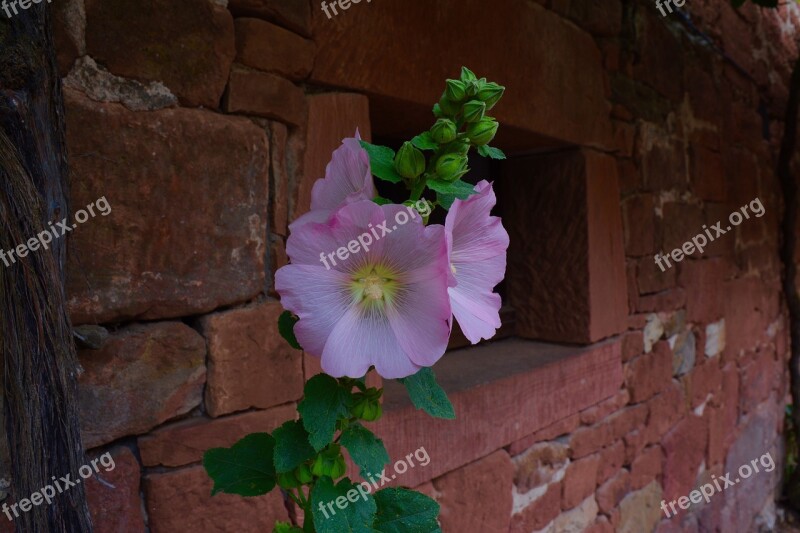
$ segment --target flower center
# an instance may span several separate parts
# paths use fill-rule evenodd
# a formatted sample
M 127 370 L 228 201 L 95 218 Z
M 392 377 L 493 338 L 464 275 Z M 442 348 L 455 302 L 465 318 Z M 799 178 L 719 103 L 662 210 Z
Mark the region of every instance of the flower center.
M 351 288 L 353 296 L 356 301 L 368 306 L 379 305 L 390 302 L 397 292 L 398 286 L 395 275 L 388 269 L 380 265 L 368 265 L 355 272 L 352 277 Z
M 373 273 L 366 277 L 359 280 L 364 286 L 364 292 L 367 297 L 376 300 L 382 299 L 384 291 L 383 287 L 389 280 L 386 278 L 382 278 L 375 274 L 373 269 Z

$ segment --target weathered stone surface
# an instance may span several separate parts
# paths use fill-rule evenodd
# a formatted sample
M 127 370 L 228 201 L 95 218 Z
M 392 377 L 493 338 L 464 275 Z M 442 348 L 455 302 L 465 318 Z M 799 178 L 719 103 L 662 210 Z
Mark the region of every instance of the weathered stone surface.
M 597 502 L 601 511 L 605 514 L 609 514 L 622 500 L 630 491 L 630 477 L 627 470 L 622 469 L 613 477 L 597 488 L 596 495 Z
M 577 506 L 585 499 L 589 496 L 593 494 L 596 486 L 598 468 L 600 459 L 600 455 L 594 454 L 576 461 L 569 464 L 564 475 L 562 501 L 562 509 L 567 510 Z
M 625 381 L 630 393 L 632 402 L 640 402 L 648 399 L 662 391 L 669 385 L 672 374 L 672 364 L 673 358 L 671 350 L 666 342 L 662 341 L 655 345 L 655 350 L 635 358 L 627 364 L 625 371 L 626 377 Z
M 223 106 L 226 112 L 253 115 L 281 121 L 296 126 L 304 124 L 307 111 L 303 90 L 284 78 L 268 73 L 248 69 L 237 64 L 232 67 L 228 89 L 225 95 Z
M 256 69 L 275 73 L 293 80 L 298 81 L 307 77 L 313 66 L 315 49 L 313 41 L 301 37 L 287 30 L 263 20 L 252 18 L 240 18 L 235 20 L 237 62 Z
M 76 59 L 85 54 L 85 13 L 84 2 L 80 0 L 69 0 L 60 2 L 49 7 L 52 11 L 53 19 L 53 36 L 59 72 L 60 76 L 65 76 L 70 70 Z
M 279 302 L 271 301 L 251 307 L 232 310 L 206 316 L 200 322 L 209 347 L 208 381 L 205 396 L 206 409 L 212 417 L 256 407 L 265 408 L 300 399 L 303 388 L 302 352 L 289 346 L 278 332 L 278 319 L 283 310 Z
M 145 529 L 140 492 L 140 466 L 133 453 L 127 447 L 117 447 L 108 451 L 113 459 L 113 468 L 109 469 L 101 462 L 97 463 L 98 472 L 86 480 L 86 492 L 94 529 L 99 532 L 132 533 L 142 533 Z M 87 455 L 91 459 L 104 455 L 90 450 Z M 107 464 L 112 464 L 106 459 L 101 459 Z
M 119 102 L 129 109 L 134 111 L 155 110 L 175 106 L 178 102 L 176 97 L 160 82 L 151 82 L 146 85 L 135 80 L 128 80 L 114 75 L 98 65 L 90 56 L 85 56 L 77 60 L 74 67 L 64 81 L 64 86 L 83 92 L 94 101 L 103 102 Z
M 308 96 L 308 122 L 306 133 L 302 179 L 296 184 L 291 221 L 304 214 L 310 209 L 311 191 L 315 180 L 325 177 L 325 169 L 331 158 L 332 151 L 339 147 L 344 138 L 355 136 L 357 129 L 363 139 L 369 141 L 371 137 L 371 127 L 368 98 L 362 95 L 342 93 L 326 93 Z
M 513 461 L 515 469 L 514 476 L 514 483 L 518 490 L 523 493 L 548 484 L 561 481 L 564 477 L 568 462 L 568 445 L 558 441 L 538 443 L 521 455 L 514 457 Z
M 516 332 L 523 337 L 570 343 L 589 343 L 625 331 L 627 315 L 627 291 L 616 166 L 613 158 L 590 151 L 568 151 L 554 154 L 516 158 L 509 161 L 499 188 L 500 202 L 505 204 L 504 218 L 510 237 L 506 280 L 510 302 L 516 311 Z
M 197 314 L 252 298 L 264 289 L 264 266 L 267 209 L 269 153 L 266 133 L 245 119 L 228 117 L 197 110 L 173 109 L 136 114 L 117 104 L 96 104 L 72 91 L 66 91 L 72 206 L 85 206 L 104 196 L 112 209 L 108 216 L 99 216 L 80 226 L 72 235 L 67 288 L 71 317 L 75 324 L 108 322 L 136 318 L 149 320 Z
M 150 529 L 155 532 L 261 531 L 271 531 L 276 521 L 287 521 L 288 517 L 279 490 L 274 490 L 267 495 L 251 498 L 244 498 L 236 495 L 222 494 L 211 496 L 212 482 L 201 465 L 160 473 L 150 473 L 144 479 L 147 511 Z
M 280 25 L 305 36 L 311 36 L 311 4 L 305 0 L 228 0 L 228 7 L 235 16 L 243 16 L 264 18 L 275 22 Z
M 654 198 L 652 194 L 631 195 L 622 202 L 622 208 L 626 255 L 632 256 L 648 255 L 645 259 L 654 260 L 649 257 L 655 250 L 655 238 L 654 234 L 655 224 L 655 213 Z
M 708 432 L 703 419 L 694 415 L 690 415 L 675 426 L 662 440 L 665 457 L 663 470 L 664 476 L 663 482 L 665 498 L 669 501 L 688 494 L 693 488 L 699 467 L 706 454 Z
M 202 337 L 189 327 L 180 323 L 169 322 L 128 326 L 114 333 L 101 350 L 83 350 L 78 353 L 84 371 L 79 378 L 79 406 L 84 445 L 89 448 L 101 445 L 123 436 L 141 434 L 170 419 L 187 412 L 200 404 L 206 374 L 205 361 L 206 347 Z
M 662 499 L 662 490 L 657 481 L 653 481 L 643 489 L 631 493 L 624 498 L 620 504 L 620 523 L 617 529 L 618 533 L 640 533 L 653 531 L 661 516 L 660 503 Z
M 662 471 L 663 452 L 659 446 L 651 446 L 646 448 L 636 457 L 631 466 L 631 489 L 638 490 L 643 488 L 656 478 Z
M 686 289 L 687 297 L 687 319 L 691 322 L 709 323 L 722 317 L 724 306 L 725 293 L 723 292 L 724 262 L 720 257 L 701 261 L 687 260 L 682 262 L 679 284 Z
M 149 434 L 139 438 L 138 443 L 143 465 L 148 467 L 159 466 L 176 467 L 200 461 L 205 451 L 215 447 L 229 447 L 248 434 L 258 432 L 271 432 L 288 420 L 296 418 L 295 405 L 285 405 L 262 411 L 255 411 L 212 420 L 205 418 L 194 418 L 161 427 Z
M 512 456 L 522 453 L 535 444 L 544 441 L 552 440 L 558 437 L 564 436 L 570 433 L 580 425 L 580 416 L 576 413 L 550 425 L 509 445 L 507 449 Z
M 434 486 L 438 494 L 438 500 L 442 507 L 439 518 L 443 531 L 468 531 L 472 530 L 491 531 L 508 531 L 512 507 L 512 485 L 513 467 L 507 452 L 500 450 L 487 457 L 448 474 L 434 481 Z M 474 480 L 482 480 L 478 484 Z
M 668 342 L 673 354 L 672 367 L 674 376 L 681 376 L 687 373 L 694 367 L 696 358 L 696 339 L 694 333 L 689 329 L 681 332 L 669 337 Z
M 599 508 L 595 497 L 591 496 L 585 500 L 577 507 L 568 512 L 562 514 L 553 521 L 553 533 L 582 533 L 592 524 L 597 516 Z
M 116 75 L 134 79 L 163 82 L 185 105 L 217 108 L 228 78 L 228 73 L 235 54 L 233 20 L 228 10 L 211 2 L 197 2 L 193 0 L 153 0 L 147 3 L 113 2 L 102 0 L 85 0 L 87 25 L 86 38 L 87 53 Z
M 551 484 L 536 490 L 534 495 L 526 494 L 522 497 L 515 498 L 515 508 L 511 518 L 510 533 L 528 533 L 542 529 L 560 514 L 561 482 Z M 516 508 L 524 501 L 526 505 Z
M 279 122 L 270 121 L 268 127 L 270 139 L 271 155 L 270 190 L 270 198 L 272 206 L 271 211 L 270 227 L 271 233 L 284 237 L 288 235 L 287 227 L 288 223 L 290 175 L 294 169 L 289 166 L 287 159 L 289 134 L 287 126 Z
M 653 347 L 664 334 L 664 326 L 658 315 L 650 313 L 646 318 L 647 322 L 643 331 L 643 337 L 644 353 L 650 353 Z
M 719 321 L 706 326 L 706 340 L 704 350 L 705 355 L 708 357 L 713 357 L 723 352 L 725 348 L 725 320 L 724 318 Z
M 582 145 L 611 145 L 609 110 L 606 100 L 601 54 L 591 36 L 535 2 L 516 0 L 495 4 L 492 16 L 487 18 L 483 5 L 450 0 L 438 1 L 436 16 L 431 16 L 429 0 L 409 0 L 402 3 L 361 3 L 330 21 L 319 8 L 313 11 L 314 35 L 319 49 L 311 78 L 315 83 L 349 88 L 414 103 L 430 117 L 431 97 L 441 95 L 444 79 L 457 77 L 459 65 L 467 65 L 479 75 L 500 82 L 509 89 L 496 109 L 496 116 L 502 124 Z M 406 46 L 402 39 L 387 39 L 386 30 L 390 26 L 397 35 L 427 35 L 426 47 L 436 53 L 420 54 L 418 49 Z M 461 26 L 479 20 L 481 24 L 481 46 L 468 45 Z M 408 124 L 408 117 L 398 116 L 393 125 L 396 134 Z M 513 61 L 497 61 L 497 57 L 514 57 Z M 400 112 L 407 115 L 409 105 Z M 397 82 L 403 79 L 414 82 Z

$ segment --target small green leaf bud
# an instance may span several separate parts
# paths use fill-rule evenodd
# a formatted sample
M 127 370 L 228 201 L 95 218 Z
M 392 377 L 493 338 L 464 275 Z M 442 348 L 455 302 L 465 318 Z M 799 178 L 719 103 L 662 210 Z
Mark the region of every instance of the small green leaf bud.
M 439 144 L 444 144 L 454 141 L 457 135 L 457 126 L 452 120 L 446 119 L 439 119 L 430 130 L 432 139 Z
M 437 176 L 441 179 L 447 181 L 454 181 L 461 177 L 468 171 L 467 166 L 468 160 L 466 156 L 456 153 L 450 153 L 442 156 L 437 160 L 436 167 Z
M 307 484 L 313 481 L 313 475 L 310 466 L 304 463 L 297 467 L 294 472 L 296 478 L 303 484 Z
M 445 94 L 448 99 L 453 102 L 459 102 L 463 100 L 466 96 L 466 90 L 465 83 L 459 80 L 447 80 L 446 85 L 447 85 L 446 89 Z
M 469 123 L 474 123 L 480 121 L 484 116 L 486 109 L 486 105 L 484 102 L 477 100 L 472 100 L 463 105 L 463 116 L 465 121 Z
M 477 77 L 471 70 L 466 67 L 462 67 L 461 76 L 461 81 L 467 82 L 470 81 L 475 80 L 478 78 Z
M 412 143 L 407 141 L 402 146 L 395 156 L 394 163 L 395 168 L 399 174 L 405 178 L 412 179 L 416 178 L 424 172 L 426 163 L 424 154 L 421 151 L 414 147 Z
M 488 82 L 477 92 L 477 98 L 485 103 L 487 111 L 493 108 L 502 97 L 506 88 L 494 82 Z
M 493 117 L 485 117 L 478 122 L 469 125 L 467 129 L 467 133 L 472 144 L 476 146 L 482 146 L 487 144 L 492 141 L 496 134 L 499 126 L 498 122 Z

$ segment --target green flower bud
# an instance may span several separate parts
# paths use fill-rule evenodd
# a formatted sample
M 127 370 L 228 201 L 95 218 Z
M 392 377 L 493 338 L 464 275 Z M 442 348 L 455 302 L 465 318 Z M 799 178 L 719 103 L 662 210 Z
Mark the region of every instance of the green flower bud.
M 313 481 L 313 475 L 310 466 L 304 463 L 297 467 L 294 472 L 295 477 L 303 484 L 307 484 Z
M 437 176 L 441 179 L 447 181 L 454 181 L 461 177 L 468 171 L 467 166 L 468 161 L 466 156 L 456 153 L 449 153 L 442 156 L 437 160 L 436 167 Z
M 463 115 L 465 122 L 472 123 L 480 121 L 484 116 L 486 109 L 486 105 L 484 102 L 477 100 L 472 100 L 463 105 Z
M 477 92 L 477 98 L 485 103 L 487 111 L 493 108 L 496 103 L 501 99 L 506 88 L 494 82 L 490 82 L 483 85 L 483 87 Z
M 445 94 L 449 101 L 458 102 L 463 101 L 466 96 L 466 90 L 465 83 L 459 80 L 449 80 L 445 81 L 447 86 L 446 89 Z
M 439 106 L 440 110 L 444 116 L 449 117 L 453 117 L 459 112 L 460 108 L 459 104 L 450 101 L 444 93 L 439 102 Z
M 482 146 L 488 144 L 496 135 L 499 125 L 495 119 L 491 117 L 485 117 L 478 122 L 469 125 L 467 129 L 467 133 L 472 144 L 476 146 Z
M 382 407 L 380 401 L 383 391 L 382 389 L 370 388 L 365 391 L 354 394 L 354 405 L 351 411 L 355 417 L 368 421 L 376 421 L 382 414 Z
M 439 119 L 430 130 L 432 139 L 439 144 L 446 144 L 455 140 L 457 133 L 457 126 L 452 120 L 446 119 Z
M 299 479 L 295 476 L 294 472 L 287 472 L 285 473 L 278 474 L 278 478 L 277 481 L 279 486 L 285 489 L 297 488 L 302 485 Z
M 469 69 L 466 67 L 462 67 L 461 76 L 461 80 L 465 82 L 471 81 L 477 79 L 476 75 Z
M 341 452 L 341 447 L 337 444 L 332 444 L 318 454 L 312 466 L 311 471 L 313 475 L 318 477 L 327 476 L 336 479 L 344 475 L 346 471 L 346 464 L 343 456 Z
M 407 141 L 402 146 L 395 156 L 394 163 L 395 168 L 399 174 L 405 178 L 412 179 L 416 178 L 424 172 L 426 163 L 424 154 L 421 151 L 414 147 L 412 143 Z

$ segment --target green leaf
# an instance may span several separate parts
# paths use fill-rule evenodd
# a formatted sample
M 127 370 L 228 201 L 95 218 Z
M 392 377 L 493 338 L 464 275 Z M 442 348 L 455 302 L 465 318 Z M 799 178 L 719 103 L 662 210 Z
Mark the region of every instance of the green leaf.
M 374 497 L 363 490 L 359 491 L 349 478 L 343 478 L 335 487 L 330 477 L 324 476 L 317 481 L 311 493 L 311 507 L 314 523 L 317 533 L 376 533 L 372 526 L 375 519 L 377 508 Z
M 275 439 L 274 458 L 275 471 L 278 473 L 290 472 L 303 463 L 315 456 L 316 452 L 309 443 L 309 436 L 301 421 L 297 420 L 293 420 L 285 423 L 273 432 L 273 438 Z
M 284 339 L 295 349 L 302 350 L 302 348 L 298 342 L 293 331 L 295 324 L 300 319 L 288 311 L 284 311 L 279 318 L 279 332 Z
M 440 510 L 440 506 L 436 501 L 421 493 L 401 488 L 387 488 L 374 493 L 377 506 L 377 513 L 373 528 L 381 533 L 442 533 L 437 521 Z
M 387 147 L 374 145 L 362 140 L 360 144 L 367 152 L 370 158 L 371 173 L 380 179 L 394 183 L 398 183 L 402 181 L 402 177 L 397 172 L 394 166 L 395 151 Z
M 214 481 L 212 496 L 220 492 L 248 497 L 266 494 L 274 488 L 276 481 L 276 476 L 273 461 L 273 453 L 275 442 L 272 436 L 267 433 L 255 433 L 247 436 L 236 443 L 230 448 L 213 448 L 204 453 L 203 464 L 208 474 Z
M 375 476 L 384 470 L 385 465 L 390 462 L 390 458 L 382 440 L 377 438 L 373 433 L 360 424 L 357 423 L 349 426 L 342 434 L 340 442 L 348 451 L 355 464 L 359 466 L 361 478 L 367 479 L 369 475 Z
M 461 199 L 465 199 L 477 192 L 474 189 L 474 185 L 469 184 L 461 180 L 451 182 L 435 179 L 429 179 L 426 185 L 437 193 L 437 199 L 440 205 L 449 210 L 452 204 L 456 198 Z
M 419 135 L 418 135 L 411 140 L 412 144 L 417 148 L 421 150 L 434 150 L 438 148 L 438 144 L 432 139 L 430 132 L 427 131 Z
M 503 160 L 507 158 L 503 151 L 497 148 L 491 147 L 487 145 L 479 146 L 477 152 L 482 156 L 487 157 L 492 159 Z
M 378 205 L 385 205 L 393 203 L 391 200 L 378 196 L 373 199 L 373 202 L 377 204 Z
M 302 529 L 285 522 L 277 522 L 273 530 L 273 533 L 303 533 Z
M 436 381 L 434 371 L 430 368 L 426 367 L 421 369 L 417 374 L 398 380 L 405 385 L 413 404 L 417 409 L 421 409 L 430 415 L 434 417 L 446 419 L 455 419 L 455 411 L 444 390 L 440 387 Z
M 309 441 L 315 450 L 319 451 L 332 442 L 337 420 L 341 418 L 348 418 L 352 395 L 350 391 L 341 387 L 337 380 L 325 374 L 320 374 L 311 378 L 305 385 L 304 396 L 298 407 L 305 428 L 309 434 Z

